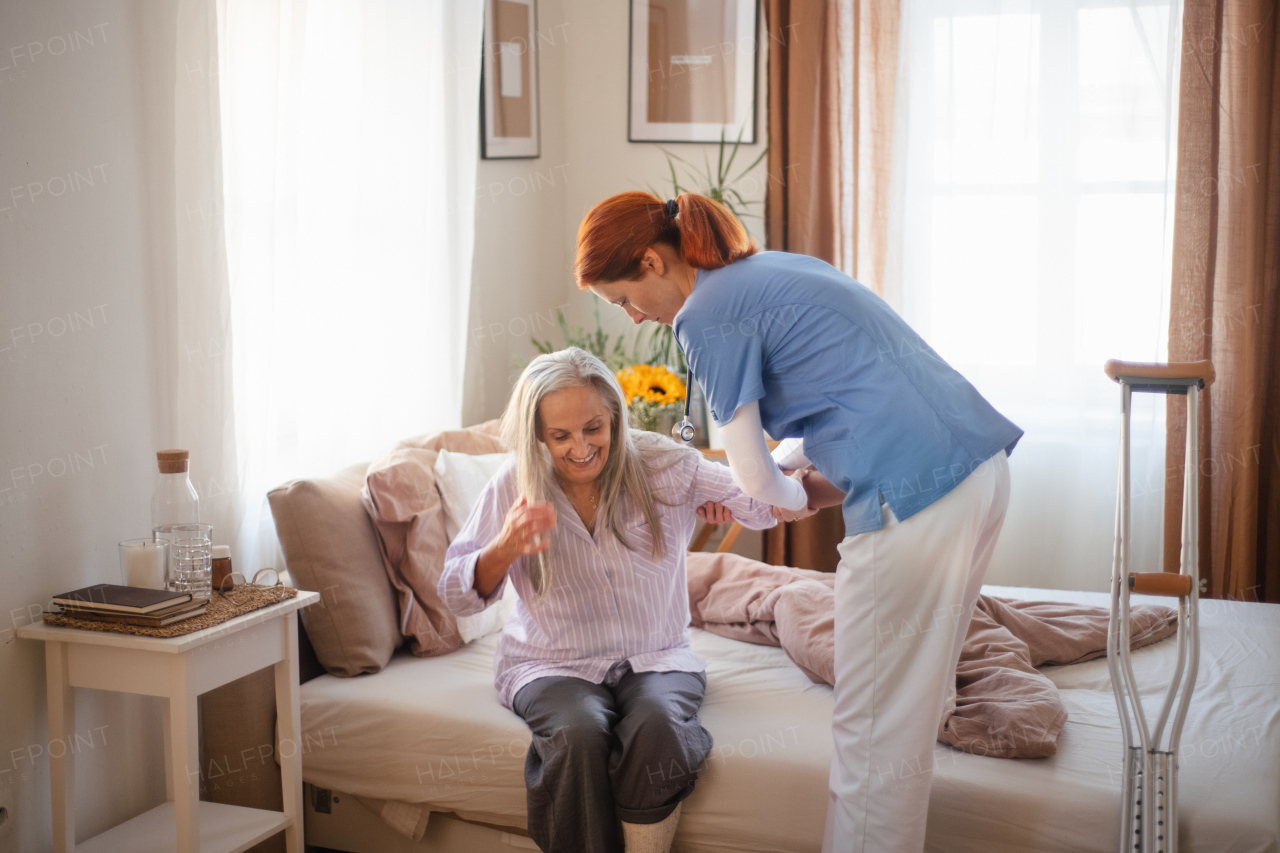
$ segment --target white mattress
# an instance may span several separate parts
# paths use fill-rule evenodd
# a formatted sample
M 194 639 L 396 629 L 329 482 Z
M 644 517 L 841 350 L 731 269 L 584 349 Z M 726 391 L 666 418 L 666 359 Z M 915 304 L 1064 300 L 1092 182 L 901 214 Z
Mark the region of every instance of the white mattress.
M 445 657 L 422 659 L 398 654 L 382 673 L 348 679 L 323 676 L 302 686 L 303 777 L 314 785 L 359 795 L 417 803 L 497 824 L 525 827 L 523 764 L 530 737 L 522 719 L 499 704 L 491 681 L 496 634 Z M 811 684 L 780 649 L 752 645 L 693 630 L 693 648 L 708 660 L 708 692 L 700 716 L 717 745 L 682 814 L 675 845 L 681 851 L 818 851 L 821 847 L 831 750 L 832 688 Z M 926 848 L 939 851 L 1114 851 L 1118 848 L 1120 737 L 1105 659 L 1069 667 L 1044 668 L 1061 691 L 1070 716 L 1054 758 L 1016 761 L 975 756 L 937 745 Z M 1200 674 L 1183 737 L 1179 778 L 1184 851 L 1280 851 L 1280 606 L 1209 601 L 1202 605 Z M 1148 707 L 1161 700 L 1176 651 L 1171 640 L 1134 653 L 1134 665 Z M 989 587 L 983 591 L 1007 597 L 1106 603 L 1103 594 Z M 890 784 L 917 785 L 921 777 L 903 777 Z

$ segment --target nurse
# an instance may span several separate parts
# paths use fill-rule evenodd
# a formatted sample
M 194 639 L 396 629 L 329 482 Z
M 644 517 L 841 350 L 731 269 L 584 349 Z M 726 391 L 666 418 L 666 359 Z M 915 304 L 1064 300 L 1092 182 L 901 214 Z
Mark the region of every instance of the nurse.
M 1010 501 L 1007 456 L 1023 435 L 873 292 L 820 259 L 758 249 L 738 221 L 718 202 L 690 192 L 666 202 L 640 191 L 607 198 L 588 213 L 580 226 L 575 268 L 579 286 L 618 306 L 637 324 L 647 320 L 670 324 L 722 434 L 733 475 L 747 495 L 775 506 L 778 517 L 790 521 L 842 503 L 846 532 L 836 576 L 834 748 L 823 850 L 827 852 L 923 850 L 934 750 L 941 715 L 954 698 L 955 670 L 971 614 Z M 764 432 L 783 441 L 770 455 Z

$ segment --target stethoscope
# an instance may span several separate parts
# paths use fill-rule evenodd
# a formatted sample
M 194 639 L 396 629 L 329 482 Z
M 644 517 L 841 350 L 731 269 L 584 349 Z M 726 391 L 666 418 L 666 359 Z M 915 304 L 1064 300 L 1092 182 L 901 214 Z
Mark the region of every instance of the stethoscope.
M 691 365 L 683 355 L 683 353 L 677 341 L 676 346 L 686 367 L 687 372 L 686 397 L 683 418 L 672 427 L 672 437 L 687 444 L 692 443 L 696 435 L 696 428 L 690 420 L 690 407 L 692 394 L 693 378 Z

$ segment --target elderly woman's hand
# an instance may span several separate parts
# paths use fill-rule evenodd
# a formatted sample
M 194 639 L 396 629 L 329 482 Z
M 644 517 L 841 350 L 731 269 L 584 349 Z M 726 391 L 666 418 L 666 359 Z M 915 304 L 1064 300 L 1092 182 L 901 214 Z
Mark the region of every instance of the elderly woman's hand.
M 735 522 L 732 511 L 721 503 L 708 500 L 705 505 L 698 507 L 696 511 L 698 517 L 708 524 L 715 525 Z
M 473 586 L 482 598 L 487 598 L 493 594 L 512 563 L 521 556 L 536 554 L 550 548 L 550 537 L 545 535 L 556 526 L 556 518 L 554 509 L 551 503 L 530 503 L 522 496 L 508 511 L 502 529 L 496 538 L 482 550 L 477 561 Z
M 549 502 L 529 503 L 523 495 L 509 510 L 505 519 L 503 528 L 498 538 L 499 546 L 505 555 L 509 556 L 511 561 L 521 556 L 536 554 L 550 548 L 550 537 L 544 535 L 556 527 L 556 517 L 553 505 Z

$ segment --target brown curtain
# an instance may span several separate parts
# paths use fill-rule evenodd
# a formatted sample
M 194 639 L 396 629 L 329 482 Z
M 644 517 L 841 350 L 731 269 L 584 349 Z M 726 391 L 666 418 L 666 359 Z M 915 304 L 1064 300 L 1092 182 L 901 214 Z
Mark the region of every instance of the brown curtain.
M 769 183 L 766 194 L 766 245 L 771 249 L 806 254 L 825 260 L 881 293 L 886 263 L 891 151 L 900 18 L 899 0 L 765 0 L 769 55 L 768 64 Z
M 826 572 L 835 572 L 839 562 L 837 547 L 844 537 L 844 526 L 841 506 L 823 508 L 814 515 L 796 522 L 782 523 L 763 532 L 764 552 L 764 561 L 770 564 L 802 568 Z
M 765 0 L 768 50 L 769 181 L 765 204 L 766 245 L 770 248 L 822 258 L 881 293 L 886 262 L 890 163 L 900 13 L 898 0 Z M 833 572 L 838 560 L 836 546 L 845 534 L 839 506 L 801 521 L 766 531 L 765 548 L 767 562 Z
M 837 0 L 764 0 L 768 40 L 768 183 L 765 206 L 766 244 L 771 249 L 811 255 L 835 264 L 840 243 L 840 52 Z
M 1278 15 L 1275 0 L 1185 0 L 1179 104 L 1177 179 L 1169 353 L 1170 361 L 1213 360 L 1218 379 L 1202 399 L 1199 440 L 1199 556 L 1202 585 L 1209 596 L 1235 599 L 1280 601 L 1280 390 L 1277 386 L 1280 355 L 1277 345 L 1277 251 L 1280 238 L 1280 63 L 1277 56 Z M 1185 398 L 1169 398 L 1164 563 L 1167 571 L 1179 566 L 1185 437 Z

